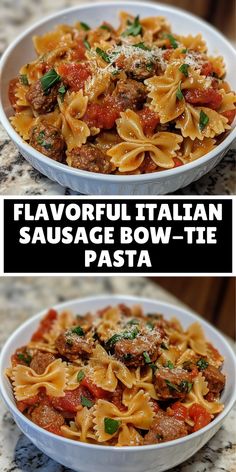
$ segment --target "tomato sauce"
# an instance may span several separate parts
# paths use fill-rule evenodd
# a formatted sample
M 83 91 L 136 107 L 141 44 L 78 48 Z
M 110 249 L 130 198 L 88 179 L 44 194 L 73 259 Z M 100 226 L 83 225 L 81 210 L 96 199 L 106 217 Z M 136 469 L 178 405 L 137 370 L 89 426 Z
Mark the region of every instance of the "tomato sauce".
M 83 88 L 86 81 L 91 75 L 91 71 L 89 65 L 81 63 L 77 63 L 73 62 L 75 63 L 64 63 L 59 65 L 58 68 L 58 72 L 62 77 L 64 82 L 69 86 L 71 91 L 78 91 Z
M 200 90 L 202 89 L 194 89 L 188 90 L 184 93 L 186 101 L 194 105 L 204 105 L 215 110 L 219 108 L 222 102 L 222 97 L 221 93 L 212 87 L 209 87 L 211 88 Z
M 38 330 L 34 333 L 31 339 L 33 341 L 39 341 L 43 339 L 43 335 L 48 332 L 49 332 L 53 324 L 53 323 L 57 318 L 57 312 L 53 309 L 52 308 L 40 323 Z

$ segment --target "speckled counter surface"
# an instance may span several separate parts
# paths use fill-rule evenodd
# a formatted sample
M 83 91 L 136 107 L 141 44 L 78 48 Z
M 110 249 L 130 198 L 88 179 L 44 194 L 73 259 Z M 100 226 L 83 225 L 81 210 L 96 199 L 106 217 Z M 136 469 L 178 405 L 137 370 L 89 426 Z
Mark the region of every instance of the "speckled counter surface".
M 0 195 L 59 195 L 70 194 L 70 190 L 62 187 L 58 184 L 51 181 L 32 168 L 19 153 L 7 135 L 0 124 Z M 57 10 L 87 1 L 88 0 L 56 0 L 52 1 L 46 0 L 0 0 L 0 54 L 4 51 L 8 44 L 22 31 L 29 25 L 50 13 Z M 236 169 L 235 165 L 236 145 L 234 145 L 234 149 L 231 149 L 220 163 L 212 171 L 195 183 L 175 193 L 185 195 L 232 195 L 236 193 Z
M 112 277 L 108 278 L 104 277 L 74 278 L 53 277 L 17 278 L 6 278 L 0 280 L 0 345 L 4 342 L 12 331 L 27 318 L 44 308 L 71 298 L 107 293 L 137 295 L 163 300 L 180 305 L 181 303 L 171 295 L 158 286 L 147 280 L 139 277 Z M 47 457 L 40 451 L 21 433 L 1 401 L 0 406 L 0 472 L 72 472 Z M 236 408 L 234 408 L 221 429 L 207 445 L 185 463 L 172 470 L 171 472 L 236 472 Z

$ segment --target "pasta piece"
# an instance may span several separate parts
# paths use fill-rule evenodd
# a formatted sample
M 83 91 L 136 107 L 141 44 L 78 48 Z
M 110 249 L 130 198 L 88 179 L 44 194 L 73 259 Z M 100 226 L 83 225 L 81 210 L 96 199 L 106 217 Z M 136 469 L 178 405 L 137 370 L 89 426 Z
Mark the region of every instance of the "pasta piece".
M 207 401 L 204 397 L 208 392 L 209 390 L 207 386 L 207 383 L 204 378 L 202 374 L 199 374 L 194 381 L 192 390 L 188 394 L 185 403 L 184 401 L 184 405 L 188 408 L 194 403 L 197 403 L 204 407 L 210 414 L 214 415 L 219 413 L 223 410 L 223 406 L 220 402 L 216 401 Z
M 66 385 L 67 377 L 67 371 L 65 365 L 60 358 L 50 363 L 43 374 L 38 374 L 29 367 L 22 365 L 18 365 L 14 368 L 13 379 L 14 392 L 15 396 L 18 401 L 26 399 L 35 395 L 38 393 L 40 388 L 44 387 L 48 395 L 54 397 L 59 397 L 64 395 L 64 390 Z
M 185 138 L 189 137 L 193 140 L 197 139 L 202 140 L 206 137 L 208 138 L 212 138 L 223 133 L 231 127 L 227 124 L 227 119 L 219 113 L 209 108 L 203 107 L 194 107 L 187 103 L 183 116 L 178 118 L 176 122 L 176 128 L 180 129 L 182 134 Z M 202 130 L 200 127 L 200 113 L 203 112 L 207 117 L 209 121 Z
M 67 383 L 65 389 L 66 390 L 74 390 L 78 388 L 79 384 L 78 378 L 78 374 L 81 370 L 81 367 L 83 367 L 83 371 L 86 371 L 86 367 L 81 363 L 81 365 L 77 366 L 79 365 L 68 364 L 67 369 Z
M 53 342 L 46 342 L 34 341 L 30 341 L 28 344 L 29 349 L 33 349 L 45 352 L 49 352 L 56 355 L 57 351 L 55 347 L 55 343 Z
M 26 108 L 26 109 L 17 113 L 13 116 L 9 118 L 12 125 L 22 138 L 27 141 L 29 140 L 29 133 L 31 129 L 34 125 L 36 120 L 34 117 L 30 108 Z
M 137 114 L 130 110 L 125 111 L 127 112 L 121 113 L 121 118 L 117 122 L 117 130 L 120 137 L 126 141 L 111 148 L 107 153 L 112 159 L 111 160 L 118 168 L 120 172 L 132 171 L 139 168 L 145 158 L 145 152 L 149 152 L 151 158 L 158 167 L 169 168 L 174 167 L 173 157 L 177 156 L 175 151 L 179 149 L 179 143 L 182 142 L 182 137 L 173 133 L 163 132 L 157 133 L 150 138 L 149 138 L 144 135 L 140 120 Z
M 96 438 L 98 442 L 104 442 L 110 439 L 118 433 L 116 432 L 113 434 L 109 434 L 105 431 L 104 426 L 104 418 L 109 418 L 114 419 L 120 423 L 120 426 L 131 423 L 135 427 L 145 430 L 149 428 L 152 422 L 154 416 L 152 407 L 149 401 L 149 395 L 140 390 L 131 400 L 128 406 L 127 411 L 121 411 L 113 404 L 105 400 L 98 400 L 95 406 L 94 423 L 94 428 L 96 432 Z
M 16 86 L 16 88 L 15 95 L 17 99 L 16 104 L 19 107 L 29 107 L 29 103 L 26 98 L 26 94 L 29 88 L 27 86 L 20 83 Z
M 75 421 L 70 422 L 70 426 L 61 426 L 61 430 L 64 436 L 70 439 L 86 442 L 90 439 L 95 439 L 95 435 L 93 431 L 93 408 L 89 409 L 85 407 L 80 411 L 76 415 Z
M 139 432 L 132 426 L 126 424 L 122 424 L 122 425 L 119 432 L 118 439 L 116 446 L 120 447 L 125 446 L 139 446 L 143 444 L 143 439 Z
M 188 343 L 193 351 L 198 354 L 205 356 L 207 352 L 206 340 L 204 334 L 203 330 L 200 324 L 196 322 L 191 325 L 186 332 Z
M 158 399 L 154 386 L 152 382 L 152 369 L 148 367 L 145 373 L 141 374 L 140 366 L 135 371 L 133 384 L 135 385 L 131 388 L 126 388 L 123 393 L 122 402 L 125 406 L 128 406 L 133 396 L 141 389 L 147 393 L 152 398 L 156 400 Z
M 89 374 L 94 383 L 98 386 L 103 388 L 103 389 L 111 392 L 115 392 L 119 380 L 124 385 L 130 389 L 133 385 L 134 379 L 128 368 L 121 362 L 117 360 L 112 358 L 107 354 L 105 350 L 101 345 L 97 345 L 93 352 L 93 354 L 90 359 L 91 366 L 93 367 L 93 373 Z
M 106 72 L 108 73 L 99 73 L 93 76 L 91 77 L 93 78 L 88 79 L 85 85 L 85 94 L 88 96 L 89 102 L 96 102 L 101 95 L 106 94 L 110 85 L 111 77 L 110 73 Z
M 236 108 L 236 95 L 234 92 L 230 92 L 226 93 L 224 89 L 221 89 L 220 91 L 222 95 L 223 99 L 220 107 L 217 111 L 219 112 L 217 113 L 222 113 L 226 111 L 233 110 Z
M 211 64 L 212 64 L 214 72 L 216 73 L 219 78 L 221 78 L 225 76 L 226 71 L 224 59 L 222 56 L 212 57 L 214 56 L 209 56 L 208 59 Z
M 72 42 L 72 38 L 70 33 L 64 34 L 62 30 L 58 29 L 58 30 L 50 32 L 47 33 L 42 36 L 33 36 L 33 43 L 36 51 L 38 55 L 41 55 L 54 50 L 59 47 L 64 47 L 68 48 L 72 47 L 73 43 Z
M 85 122 L 81 121 L 81 119 L 84 115 L 86 111 L 88 101 L 88 97 L 84 97 L 82 89 L 78 92 L 73 92 L 69 95 L 65 94 L 67 95 L 62 103 L 59 99 L 59 107 L 62 114 L 62 134 L 65 139 L 67 143 L 67 148 L 69 152 L 74 148 L 86 143 L 87 139 L 90 134 L 90 130 Z M 71 165 L 69 158 L 67 158 L 68 165 Z
M 178 90 L 181 85 L 181 91 L 187 89 L 200 89 L 206 87 L 206 79 L 193 69 L 189 67 L 188 72 L 188 78 L 180 71 L 181 63 L 177 63 L 169 64 L 163 76 L 155 76 L 144 81 L 147 86 L 149 91 L 148 97 L 151 99 L 151 108 L 160 115 L 160 123 L 164 124 L 177 118 L 184 112 L 186 105 L 183 95 L 182 94 L 182 99 L 178 99 Z
M 99 324 L 97 328 L 97 333 L 101 341 L 105 341 L 107 339 L 114 333 L 121 318 L 118 308 L 115 308 L 111 307 L 113 308 L 108 308 L 103 315 L 102 320 Z
M 198 139 L 193 140 L 189 138 L 185 138 L 183 141 L 182 150 L 182 155 L 177 156 L 185 163 L 190 162 L 195 160 L 210 152 L 210 151 L 214 149 L 216 142 L 217 141 L 211 138 L 205 138 L 201 141 Z
M 187 35 L 189 36 L 175 35 L 175 36 L 178 41 L 186 48 L 190 50 L 193 50 L 201 53 L 205 53 L 207 52 L 207 48 L 206 43 L 202 37 L 202 35 L 200 34 L 195 35 L 197 36 Z
M 48 342 L 54 343 L 56 339 L 62 331 L 66 330 L 73 326 L 74 322 L 74 318 L 71 312 L 66 310 L 61 313 L 53 323 L 52 327 L 49 332 L 44 333 L 44 339 Z

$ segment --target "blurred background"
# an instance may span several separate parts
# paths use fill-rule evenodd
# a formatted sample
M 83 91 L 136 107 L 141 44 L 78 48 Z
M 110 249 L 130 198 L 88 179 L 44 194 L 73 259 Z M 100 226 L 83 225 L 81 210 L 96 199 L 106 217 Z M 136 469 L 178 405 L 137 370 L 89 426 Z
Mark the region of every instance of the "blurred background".
M 228 37 L 236 41 L 236 4 L 235 0 L 173 0 L 162 0 L 158 3 L 162 3 L 172 5 L 183 8 L 193 13 L 198 15 L 219 29 Z

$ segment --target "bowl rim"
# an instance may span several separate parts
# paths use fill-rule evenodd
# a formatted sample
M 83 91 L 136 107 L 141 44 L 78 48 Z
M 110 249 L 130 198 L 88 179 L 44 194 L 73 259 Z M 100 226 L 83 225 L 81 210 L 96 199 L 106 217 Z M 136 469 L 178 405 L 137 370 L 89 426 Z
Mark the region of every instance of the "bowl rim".
M 79 303 L 84 303 L 100 301 L 104 300 L 104 304 L 107 304 L 107 299 L 111 303 L 118 303 L 119 301 L 136 303 L 134 304 L 151 303 L 158 304 L 160 308 L 168 308 L 174 311 L 181 312 L 193 319 L 199 322 L 204 326 L 208 327 L 215 335 L 217 335 L 228 350 L 234 365 L 234 387 L 227 405 L 221 413 L 209 424 L 196 432 L 178 439 L 158 444 L 145 445 L 139 446 L 123 446 L 119 448 L 115 446 L 109 446 L 97 444 L 84 443 L 71 439 L 58 436 L 45 430 L 34 423 L 27 418 L 17 408 L 15 404 L 9 397 L 3 381 L 0 382 L 0 393 L 10 412 L 14 412 L 14 418 L 19 416 L 24 423 L 40 434 L 58 441 L 62 444 L 64 443 L 71 444 L 88 449 L 95 448 L 95 450 L 108 451 L 114 452 L 121 451 L 142 451 L 144 447 L 147 450 L 157 450 L 180 445 L 186 443 L 192 439 L 195 439 L 208 432 L 218 424 L 222 422 L 234 406 L 236 399 L 236 357 L 232 348 L 222 333 L 212 325 L 189 308 L 176 305 L 163 301 L 157 299 L 151 298 L 117 294 L 102 294 L 104 295 L 89 296 L 81 298 L 71 299 L 64 302 L 51 306 L 56 310 L 60 311 L 71 308 L 73 311 L 73 305 Z M 21 331 L 30 326 L 33 322 L 42 318 L 48 310 L 48 308 L 42 310 L 28 319 L 17 328 L 10 336 L 5 343 L 0 354 L 0 378 L 4 379 L 4 372 L 5 368 L 3 364 L 3 358 L 8 352 L 9 346 L 14 339 Z
M 0 120 L 8 134 L 13 141 L 21 150 L 41 163 L 55 169 L 55 171 L 63 171 L 70 175 L 86 178 L 90 180 L 99 180 L 105 183 L 140 183 L 144 182 L 160 181 L 168 177 L 176 176 L 179 174 L 184 174 L 189 171 L 207 163 L 217 156 L 226 152 L 232 142 L 236 137 L 236 126 L 231 130 L 222 142 L 217 145 L 214 149 L 198 159 L 194 161 L 175 168 L 163 170 L 158 172 L 136 175 L 119 175 L 96 173 L 77 169 L 51 159 L 35 149 L 20 137 L 11 124 L 5 112 L 5 110 L 0 99 Z M 4 65 L 15 48 L 28 34 L 33 33 L 35 29 L 44 24 L 63 15 L 83 10 L 88 10 L 95 7 L 105 8 L 108 6 L 117 6 L 129 8 L 130 7 L 140 6 L 150 8 L 155 8 L 165 15 L 172 13 L 183 16 L 187 21 L 199 24 L 199 29 L 201 32 L 201 24 L 222 43 L 234 54 L 236 59 L 236 51 L 227 39 L 214 27 L 194 14 L 189 13 L 180 8 L 162 4 L 143 1 L 125 1 L 123 0 L 118 3 L 113 0 L 109 3 L 105 2 L 87 3 L 58 11 L 51 14 L 36 22 L 19 35 L 7 48 L 0 61 L 0 84 L 1 78 L 4 72 Z

